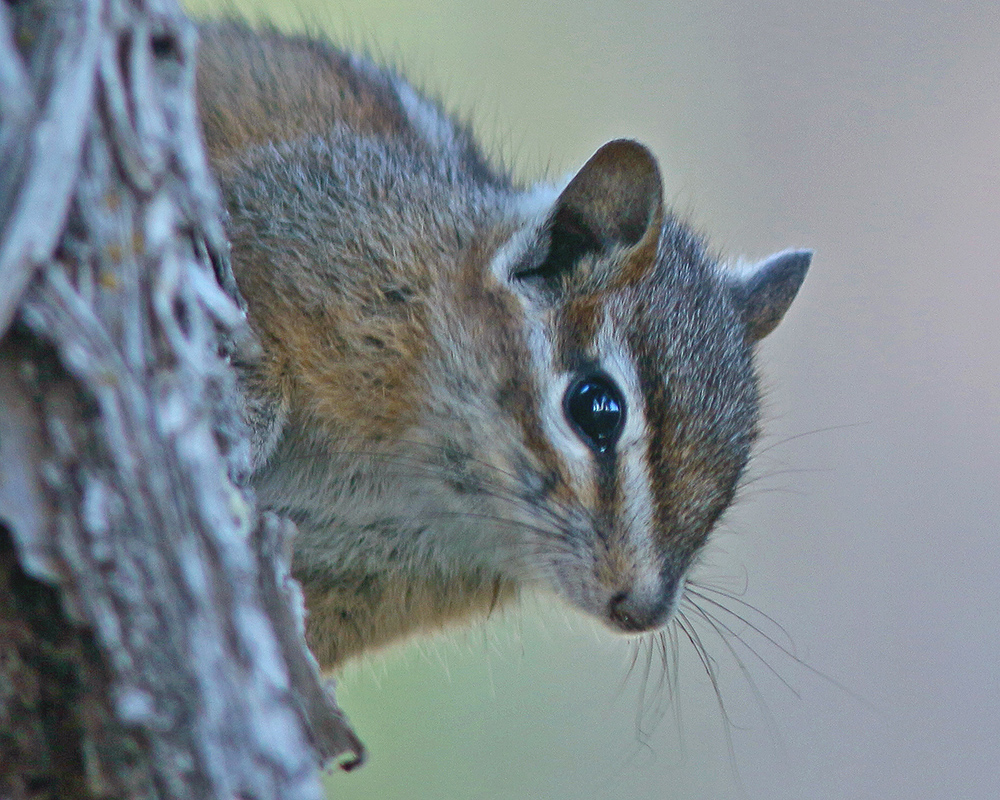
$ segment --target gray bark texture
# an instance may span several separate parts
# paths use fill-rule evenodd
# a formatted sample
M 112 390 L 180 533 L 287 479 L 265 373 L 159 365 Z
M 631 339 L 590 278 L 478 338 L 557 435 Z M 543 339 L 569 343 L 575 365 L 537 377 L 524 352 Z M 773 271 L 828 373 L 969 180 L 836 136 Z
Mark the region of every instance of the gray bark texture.
M 320 798 L 319 766 L 337 757 L 346 768 L 360 763 L 364 750 L 346 724 L 304 643 L 302 599 L 289 571 L 290 521 L 257 512 L 246 482 L 250 453 L 230 357 L 254 347 L 231 275 L 218 195 L 202 152 L 193 96 L 195 31 L 173 0 L 0 0 L 0 798 Z

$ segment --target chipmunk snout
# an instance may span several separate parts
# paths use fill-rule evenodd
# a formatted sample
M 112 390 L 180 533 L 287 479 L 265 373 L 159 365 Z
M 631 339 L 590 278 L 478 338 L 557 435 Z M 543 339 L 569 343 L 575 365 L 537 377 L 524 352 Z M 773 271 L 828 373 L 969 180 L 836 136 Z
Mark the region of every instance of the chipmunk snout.
M 608 604 L 607 617 L 612 626 L 625 633 L 638 633 L 656 629 L 665 623 L 673 610 L 679 582 L 675 580 L 667 582 L 660 591 L 655 592 L 644 589 L 633 588 L 626 591 L 621 591 L 612 596 Z

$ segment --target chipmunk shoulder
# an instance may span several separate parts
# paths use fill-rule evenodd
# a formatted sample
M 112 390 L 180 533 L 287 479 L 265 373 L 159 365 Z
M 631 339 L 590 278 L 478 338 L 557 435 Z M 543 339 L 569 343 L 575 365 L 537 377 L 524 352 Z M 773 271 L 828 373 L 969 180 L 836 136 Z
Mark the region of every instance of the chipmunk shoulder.
M 527 587 L 541 587 L 626 635 L 666 625 L 683 594 L 687 574 L 733 497 L 758 430 L 759 392 L 754 367 L 754 345 L 777 325 L 797 293 L 812 253 L 793 249 L 738 269 L 720 262 L 664 202 L 659 168 L 649 149 L 629 139 L 605 143 L 567 183 L 524 186 L 490 161 L 467 130 L 398 74 L 323 41 L 227 22 L 201 25 L 197 97 L 208 151 L 225 198 L 235 275 L 263 355 L 239 367 L 254 447 L 253 483 L 261 504 L 292 518 L 298 525 L 293 567 L 307 594 L 309 644 L 327 668 L 411 634 L 488 614 Z

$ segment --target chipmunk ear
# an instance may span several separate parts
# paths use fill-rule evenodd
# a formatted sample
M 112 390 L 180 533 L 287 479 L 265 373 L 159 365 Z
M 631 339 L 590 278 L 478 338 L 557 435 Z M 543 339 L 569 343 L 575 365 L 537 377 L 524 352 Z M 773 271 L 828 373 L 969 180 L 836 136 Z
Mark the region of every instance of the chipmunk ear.
M 752 341 L 760 340 L 774 329 L 782 319 L 803 282 L 813 254 L 811 249 L 781 251 L 766 258 L 732 279 L 736 291 L 743 304 L 748 339 Z
M 513 278 L 541 284 L 549 291 L 595 291 L 636 279 L 652 265 L 658 243 L 663 214 L 661 176 L 654 157 L 645 146 L 630 140 L 615 140 L 604 145 L 589 159 L 561 193 L 552 208 L 536 247 L 531 248 L 513 272 Z M 590 255 L 612 255 L 617 250 L 618 257 L 610 259 L 585 258 Z

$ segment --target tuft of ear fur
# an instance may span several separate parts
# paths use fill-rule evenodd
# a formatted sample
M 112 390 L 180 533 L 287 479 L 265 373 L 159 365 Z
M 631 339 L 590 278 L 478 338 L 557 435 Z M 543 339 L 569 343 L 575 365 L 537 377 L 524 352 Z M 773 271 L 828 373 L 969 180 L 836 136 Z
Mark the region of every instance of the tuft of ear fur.
M 564 290 L 570 286 L 595 290 L 637 279 L 653 264 L 663 218 L 661 177 L 655 158 L 646 147 L 632 140 L 614 140 L 601 147 L 575 175 L 554 203 L 536 246 L 530 249 L 513 273 L 514 279 L 540 283 L 550 291 Z M 597 272 L 580 269 L 585 257 L 592 255 L 597 257 L 615 255 L 620 256 Z
M 742 302 L 747 329 L 747 338 L 752 341 L 758 341 L 771 332 L 782 319 L 800 288 L 810 264 L 814 251 L 807 249 L 781 251 L 764 259 L 731 280 Z

